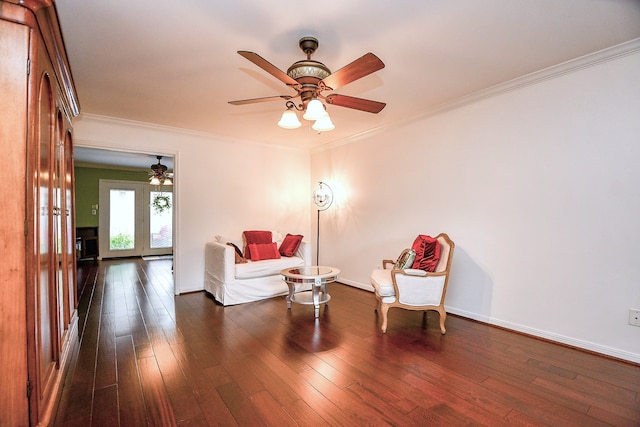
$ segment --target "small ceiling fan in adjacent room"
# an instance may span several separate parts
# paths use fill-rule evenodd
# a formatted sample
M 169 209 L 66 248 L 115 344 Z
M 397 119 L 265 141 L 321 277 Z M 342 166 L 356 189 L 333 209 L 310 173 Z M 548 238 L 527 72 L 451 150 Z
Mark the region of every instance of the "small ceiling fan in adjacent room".
M 158 163 L 150 166 L 149 176 L 150 184 L 158 186 L 158 185 L 162 185 L 169 186 L 174 184 L 172 182 L 174 175 L 172 172 L 167 172 L 167 167 L 161 163 L 162 156 L 156 156 Z
M 286 109 L 277 125 L 287 129 L 294 129 L 301 126 L 296 111 L 304 111 L 303 118 L 315 122 L 312 128 L 319 132 L 333 130 L 334 126 L 321 99 L 329 104 L 358 110 L 371 113 L 378 113 L 385 107 L 386 103 L 333 93 L 325 94 L 324 92 L 332 91 L 384 68 L 384 64 L 374 53 L 368 53 L 333 73 L 323 63 L 310 59 L 312 55 L 318 47 L 318 40 L 313 37 L 307 36 L 299 39 L 299 46 L 307 56 L 306 60 L 300 60 L 291 65 L 285 73 L 256 53 L 247 51 L 238 51 L 239 54 L 281 81 L 297 92 L 295 95 L 283 95 L 232 101 L 228 102 L 233 105 L 240 105 L 286 99 Z M 298 103 L 291 101 L 297 98 L 301 98 Z

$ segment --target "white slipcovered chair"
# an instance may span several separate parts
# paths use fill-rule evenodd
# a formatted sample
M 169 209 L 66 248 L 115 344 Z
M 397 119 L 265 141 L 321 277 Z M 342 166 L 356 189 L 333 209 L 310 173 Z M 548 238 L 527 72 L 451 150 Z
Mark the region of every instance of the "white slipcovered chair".
M 423 311 L 433 310 L 438 312 L 440 317 L 440 327 L 442 335 L 446 333 L 445 325 L 446 313 L 444 305 L 452 258 L 455 245 L 446 233 L 441 233 L 436 238 L 440 246 L 440 258 L 433 273 L 422 270 L 387 268 L 387 266 L 396 264 L 391 260 L 383 260 L 383 269 L 377 269 L 372 272 L 371 283 L 374 288 L 378 304 L 377 308 L 382 316 L 381 330 L 385 334 L 387 327 L 387 317 L 389 308 L 396 307 L 412 310 Z

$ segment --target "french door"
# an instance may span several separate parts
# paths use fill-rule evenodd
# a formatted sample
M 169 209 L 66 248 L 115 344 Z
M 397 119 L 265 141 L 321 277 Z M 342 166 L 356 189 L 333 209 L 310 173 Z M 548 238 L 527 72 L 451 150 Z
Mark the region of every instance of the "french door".
M 106 180 L 100 180 L 99 189 L 99 241 L 101 258 L 108 258 L 171 254 L 173 237 L 172 229 L 173 217 L 173 195 L 170 187 L 162 186 L 152 186 L 146 183 L 137 182 Z

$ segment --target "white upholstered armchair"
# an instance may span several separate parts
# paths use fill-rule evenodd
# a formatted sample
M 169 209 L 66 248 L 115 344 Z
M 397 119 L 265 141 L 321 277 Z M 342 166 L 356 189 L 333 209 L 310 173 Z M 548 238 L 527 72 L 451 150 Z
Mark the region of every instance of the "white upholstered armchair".
M 383 269 L 377 269 L 372 272 L 371 283 L 375 291 L 375 295 L 378 300 L 378 310 L 382 316 L 382 333 L 386 332 L 387 326 L 387 317 L 389 308 L 396 307 L 412 310 L 422 311 L 433 310 L 438 312 L 440 317 L 440 327 L 442 335 L 446 333 L 445 325 L 446 313 L 444 305 L 452 258 L 455 245 L 447 234 L 441 233 L 435 238 L 439 244 L 440 255 L 439 260 L 433 272 L 410 268 L 406 269 L 388 268 L 389 264 L 394 265 L 394 260 L 383 260 Z

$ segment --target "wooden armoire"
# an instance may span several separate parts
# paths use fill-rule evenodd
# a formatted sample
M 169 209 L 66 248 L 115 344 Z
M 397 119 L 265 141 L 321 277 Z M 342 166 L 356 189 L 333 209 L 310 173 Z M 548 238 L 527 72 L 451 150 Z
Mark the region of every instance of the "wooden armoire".
M 2 183 L 0 187 L 0 207 L 2 214 L 0 224 L 0 426 L 48 425 L 53 421 L 64 379 L 78 342 L 76 276 L 72 121 L 79 113 L 79 106 L 53 0 L 0 0 L 0 158 L 2 162 Z

